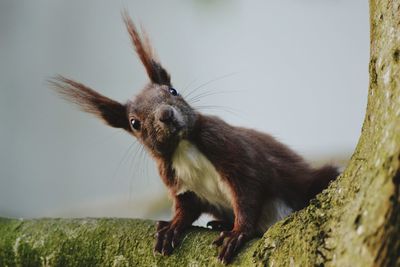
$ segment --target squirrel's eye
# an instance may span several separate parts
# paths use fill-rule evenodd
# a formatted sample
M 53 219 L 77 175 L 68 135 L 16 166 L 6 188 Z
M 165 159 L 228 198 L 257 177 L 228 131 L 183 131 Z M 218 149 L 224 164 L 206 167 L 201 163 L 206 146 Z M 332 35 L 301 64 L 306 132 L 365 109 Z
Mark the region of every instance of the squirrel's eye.
M 171 87 L 170 86 L 169 91 L 172 95 L 177 96 L 178 94 L 177 90 Z
M 131 119 L 131 124 L 132 128 L 136 130 L 140 130 L 140 128 L 141 124 L 139 120 L 133 119 Z

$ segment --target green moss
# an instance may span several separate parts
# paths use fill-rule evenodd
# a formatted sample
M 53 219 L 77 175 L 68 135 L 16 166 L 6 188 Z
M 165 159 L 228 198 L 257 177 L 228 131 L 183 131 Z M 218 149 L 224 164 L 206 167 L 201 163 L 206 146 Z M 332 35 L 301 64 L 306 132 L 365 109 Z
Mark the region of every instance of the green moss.
M 16 240 L 13 230 L 18 229 L 19 223 L 18 221 L 0 218 L 0 266 L 16 266 L 16 257 L 14 249 L 15 240 Z
M 19 266 L 33 266 L 31 267 L 41 266 L 41 264 L 40 255 L 38 251 L 28 243 L 24 242 L 23 242 L 19 244 L 18 243 L 17 252 L 18 257 L 16 259 L 18 267 Z
M 217 237 L 217 233 L 203 228 L 193 227 L 174 254 L 169 257 L 153 254 L 155 227 L 153 222 L 140 220 L 118 219 L 42 219 L 40 220 L 27 220 L 21 222 L 17 220 L 3 220 L 4 224 L 0 224 L 0 234 L 1 238 L 0 245 L 1 250 L 0 257 L 0 266 L 135 266 L 167 266 L 180 264 L 184 266 L 191 265 L 223 266 L 216 259 L 217 249 L 210 244 Z M 241 253 L 242 257 L 238 257 L 237 264 L 243 264 L 252 262 L 251 255 L 248 251 L 255 247 L 258 241 L 252 241 Z

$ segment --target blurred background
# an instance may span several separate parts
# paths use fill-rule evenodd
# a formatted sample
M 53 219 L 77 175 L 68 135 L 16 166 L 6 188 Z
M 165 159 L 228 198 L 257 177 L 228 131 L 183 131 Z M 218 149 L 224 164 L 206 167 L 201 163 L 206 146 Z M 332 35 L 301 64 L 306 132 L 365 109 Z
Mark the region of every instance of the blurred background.
M 344 166 L 356 145 L 361 128 L 367 99 L 369 46 L 368 2 L 360 0 L 253 0 L 249 1 L 229 0 L 114 1 L 0 0 L 0 216 L 21 217 L 78 217 L 97 216 L 136 217 L 156 219 L 170 217 L 170 204 L 151 158 L 135 144 L 133 138 L 120 130 L 109 128 L 90 115 L 81 112 L 74 106 L 64 101 L 49 89 L 45 81 L 58 73 L 80 81 L 117 101 L 125 101 L 139 91 L 149 81 L 131 46 L 128 35 L 121 20 L 121 9 L 127 8 L 135 21 L 145 27 L 163 64 L 171 74 L 174 87 L 185 93 L 200 87 L 193 95 L 203 96 L 197 104 L 206 113 L 218 115 L 230 123 L 258 129 L 270 133 L 294 149 L 316 165 L 329 162 Z

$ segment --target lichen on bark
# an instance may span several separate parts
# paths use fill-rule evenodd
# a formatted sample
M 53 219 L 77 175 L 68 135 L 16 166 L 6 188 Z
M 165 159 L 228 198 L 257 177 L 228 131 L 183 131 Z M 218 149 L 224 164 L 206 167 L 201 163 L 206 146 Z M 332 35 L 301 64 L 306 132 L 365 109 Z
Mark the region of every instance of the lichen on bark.
M 261 239 L 248 243 L 232 265 L 302 266 L 400 266 L 400 72 L 400 0 L 370 0 L 371 49 L 369 70 L 370 80 L 367 110 L 359 143 L 345 171 L 306 208 L 277 223 L 268 230 Z M 209 245 L 218 233 L 205 229 L 193 227 L 172 256 L 168 257 L 153 254 L 152 249 L 155 231 L 154 222 L 142 220 L 118 219 L 50 219 L 30 220 L 0 219 L 0 266 L 208 266 L 221 265 L 216 259 L 217 249 Z

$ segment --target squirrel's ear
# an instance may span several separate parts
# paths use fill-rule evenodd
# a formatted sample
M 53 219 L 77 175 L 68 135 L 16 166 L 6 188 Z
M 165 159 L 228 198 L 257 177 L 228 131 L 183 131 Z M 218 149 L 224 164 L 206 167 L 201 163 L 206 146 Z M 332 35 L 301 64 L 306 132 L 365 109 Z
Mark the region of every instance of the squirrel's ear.
M 118 128 L 122 128 L 126 130 L 130 130 L 127 114 L 126 105 L 121 104 L 98 93 L 92 89 L 82 84 L 62 76 L 58 76 L 48 81 L 51 87 L 65 99 L 76 104 L 84 111 L 91 113 L 104 120 L 110 126 Z
M 146 70 L 151 81 L 157 84 L 171 86 L 170 76 L 166 70 L 162 67 L 160 63 L 156 58 L 155 54 L 150 44 L 149 39 L 142 28 L 143 39 L 140 35 L 137 29 L 132 20 L 129 16 L 126 10 L 121 14 L 125 23 L 134 47 Z

